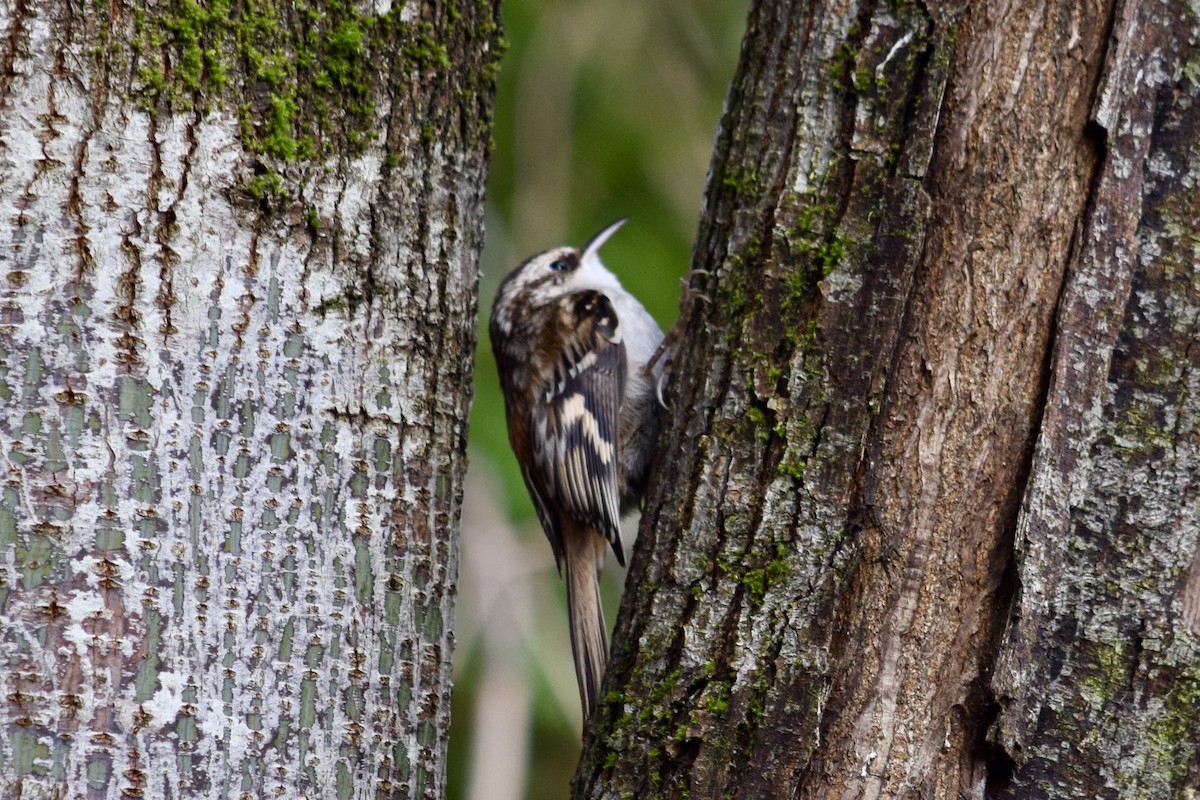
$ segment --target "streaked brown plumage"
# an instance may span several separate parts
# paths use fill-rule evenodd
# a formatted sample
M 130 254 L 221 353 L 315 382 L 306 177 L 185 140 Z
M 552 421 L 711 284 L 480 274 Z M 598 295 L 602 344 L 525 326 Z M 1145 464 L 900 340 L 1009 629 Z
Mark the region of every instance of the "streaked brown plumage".
M 561 573 L 565 568 L 572 645 L 585 721 L 595 706 L 608 655 L 607 636 L 597 585 L 607 545 L 611 545 L 620 563 L 625 564 L 619 529 L 620 516 L 639 504 L 658 427 L 657 372 L 646 367 L 663 338 L 659 327 L 639 303 L 600 262 L 596 251 L 624 220 L 601 231 L 583 250 L 560 247 L 532 257 L 507 275 L 498 292 L 489 330 L 500 373 L 510 440 Z

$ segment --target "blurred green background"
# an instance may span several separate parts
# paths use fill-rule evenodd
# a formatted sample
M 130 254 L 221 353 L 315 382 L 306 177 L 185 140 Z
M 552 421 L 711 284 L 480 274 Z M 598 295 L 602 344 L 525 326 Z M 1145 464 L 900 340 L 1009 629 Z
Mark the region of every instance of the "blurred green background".
M 503 12 L 510 46 L 499 77 L 481 291 L 479 336 L 459 588 L 449 783 L 451 800 L 499 800 L 564 798 L 579 755 L 581 722 L 567 630 L 564 590 L 508 446 L 500 392 L 486 327 L 496 287 L 506 272 L 529 255 L 562 244 L 580 245 L 618 216 L 631 219 L 601 252 L 605 263 L 667 329 L 676 319 L 681 279 L 688 267 L 713 140 L 724 94 L 734 70 L 749 0 L 683 0 L 606 2 L 507 0 Z M 609 627 L 613 622 L 624 574 L 611 557 L 604 577 Z M 626 553 L 631 552 L 636 519 L 625 527 Z

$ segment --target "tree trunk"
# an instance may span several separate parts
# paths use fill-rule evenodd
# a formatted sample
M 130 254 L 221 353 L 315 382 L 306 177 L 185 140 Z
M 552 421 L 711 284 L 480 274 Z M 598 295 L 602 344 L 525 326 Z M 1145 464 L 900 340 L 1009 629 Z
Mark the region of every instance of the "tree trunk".
M 755 4 L 717 145 L 694 264 L 699 269 L 675 363 L 663 440 L 617 627 L 605 699 L 589 732 L 575 797 L 806 798 L 1184 798 L 1200 790 L 1200 347 L 1200 21 L 1188 3 L 839 5 L 764 0 Z
M 6 242 L 0 250 L 0 443 L 6 468 L 0 500 L 0 795 L 7 797 L 438 797 L 443 796 L 457 540 L 473 347 L 484 172 L 499 35 L 496 3 L 350 6 L 339 3 L 88 3 L 57 0 L 0 0 L 0 193 Z

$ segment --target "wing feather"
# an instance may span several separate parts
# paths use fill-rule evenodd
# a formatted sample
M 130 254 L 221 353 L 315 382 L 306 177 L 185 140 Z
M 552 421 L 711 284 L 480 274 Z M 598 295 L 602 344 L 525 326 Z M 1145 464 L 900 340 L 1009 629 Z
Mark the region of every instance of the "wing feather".
M 619 412 L 626 379 L 626 356 L 618 320 L 610 300 L 602 293 L 588 290 L 566 295 L 560 302 L 557 323 L 560 337 L 565 334 L 567 343 L 547 373 L 541 376 L 545 384 L 537 396 L 544 401 L 542 423 L 534 426 L 532 448 L 540 482 L 539 490 L 559 499 L 564 510 L 574 518 L 593 527 L 608 539 L 622 564 L 624 556 L 619 534 L 618 457 Z M 539 507 L 544 527 L 547 520 Z

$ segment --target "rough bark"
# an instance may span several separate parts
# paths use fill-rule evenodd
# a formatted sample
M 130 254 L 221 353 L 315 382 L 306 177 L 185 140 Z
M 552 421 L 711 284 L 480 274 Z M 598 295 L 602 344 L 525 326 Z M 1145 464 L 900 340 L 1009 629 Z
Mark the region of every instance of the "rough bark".
M 1200 424 L 1200 242 L 1200 21 L 1188 3 L 829 4 L 764 0 L 755 4 L 717 144 L 694 263 L 698 273 L 669 393 L 671 408 L 617 627 L 606 695 L 586 742 L 574 796 L 736 798 L 1188 797 L 1199 789 L 1200 560 L 1197 556 Z
M 0 197 L 4 243 L 0 250 L 0 445 L 5 471 L 0 500 L 0 793 L 6 797 L 439 797 L 443 795 L 457 542 L 472 357 L 485 164 L 498 36 L 497 4 L 193 3 L 93 3 L 56 0 L 0 0 Z

